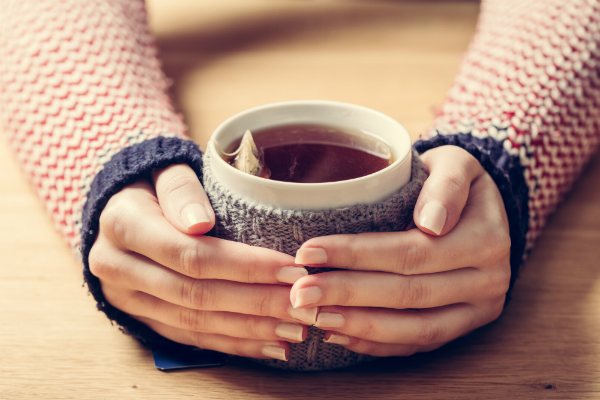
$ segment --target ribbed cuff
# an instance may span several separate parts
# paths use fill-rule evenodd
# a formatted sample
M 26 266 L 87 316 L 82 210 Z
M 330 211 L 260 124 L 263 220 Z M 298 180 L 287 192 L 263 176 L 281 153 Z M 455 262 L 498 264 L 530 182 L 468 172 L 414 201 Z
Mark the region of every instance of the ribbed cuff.
M 414 148 L 421 154 L 431 149 L 446 145 L 454 145 L 463 148 L 476 158 L 490 175 L 498 187 L 503 200 L 508 218 L 511 238 L 511 278 L 510 285 L 505 302 L 510 301 L 510 295 L 523 260 L 526 241 L 526 235 L 528 228 L 528 189 L 525 181 L 523 168 L 520 164 L 518 157 L 512 156 L 502 147 L 502 143 L 490 138 L 480 139 L 467 134 L 458 134 L 452 135 L 437 135 L 428 140 L 421 140 L 414 143 Z
M 158 137 L 123 149 L 109 161 L 94 179 L 83 210 L 81 248 L 84 278 L 92 295 L 97 302 L 97 308 L 106 314 L 109 319 L 120 325 L 123 332 L 136 338 L 145 345 L 149 347 L 161 346 L 170 342 L 127 314 L 117 309 L 108 303 L 102 291 L 99 279 L 92 274 L 89 268 L 89 253 L 95 241 L 98 232 L 100 215 L 110 198 L 126 186 L 144 178 L 149 179 L 153 170 L 157 168 L 164 168 L 176 164 L 188 164 L 195 172 L 200 179 L 202 175 L 202 153 L 194 142 L 177 138 L 170 138 Z

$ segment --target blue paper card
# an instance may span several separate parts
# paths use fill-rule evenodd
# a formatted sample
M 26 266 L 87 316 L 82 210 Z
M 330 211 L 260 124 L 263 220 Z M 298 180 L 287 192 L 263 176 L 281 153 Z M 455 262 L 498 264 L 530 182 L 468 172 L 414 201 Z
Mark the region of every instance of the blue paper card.
M 187 346 L 174 347 L 152 350 L 155 367 L 162 371 L 166 371 L 180 369 L 219 366 L 226 362 L 230 356 L 226 354 L 210 350 L 205 350 Z

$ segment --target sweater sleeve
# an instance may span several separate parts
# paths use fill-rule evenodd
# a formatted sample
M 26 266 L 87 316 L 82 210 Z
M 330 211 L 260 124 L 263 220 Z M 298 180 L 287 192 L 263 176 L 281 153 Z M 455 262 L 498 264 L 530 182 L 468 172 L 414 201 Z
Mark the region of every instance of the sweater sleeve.
M 0 1 L 3 9 L 0 15 L 0 119 L 5 133 L 17 159 L 52 218 L 56 228 L 83 261 L 85 279 L 101 310 L 133 334 L 146 328 L 105 302 L 98 280 L 89 271 L 87 257 L 96 237 L 99 217 L 109 198 L 125 186 L 149 175 L 153 169 L 176 163 L 188 163 L 200 177 L 202 167 L 201 154 L 197 145 L 186 139 L 184 126 L 181 119 L 174 111 L 167 93 L 168 84 L 161 70 L 153 40 L 147 26 L 143 0 L 64 0 L 58 1 L 20 0 L 16 1 Z
M 464 58 L 454 83 L 428 137 L 414 144 L 420 153 L 441 145 L 457 145 L 467 150 L 479 160 L 495 181 L 502 195 L 509 219 L 512 244 L 511 264 L 512 270 L 511 288 L 523 258 L 533 246 L 549 216 L 570 189 L 573 183 L 597 148 L 600 137 L 600 2 L 584 0 L 483 0 L 477 31 Z

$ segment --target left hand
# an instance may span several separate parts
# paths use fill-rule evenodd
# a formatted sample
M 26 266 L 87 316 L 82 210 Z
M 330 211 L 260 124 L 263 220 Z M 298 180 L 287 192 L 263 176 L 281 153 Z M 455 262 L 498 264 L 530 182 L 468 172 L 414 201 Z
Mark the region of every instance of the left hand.
M 296 263 L 308 266 L 342 268 L 349 271 L 336 271 L 303 277 L 294 284 L 290 296 L 292 304 L 299 308 L 321 306 L 316 326 L 327 331 L 325 337 L 326 341 L 339 344 L 355 352 L 378 356 L 401 356 L 434 349 L 498 318 L 502 311 L 510 280 L 510 239 L 508 222 L 503 201 L 493 180 L 476 159 L 463 149 L 453 146 L 443 146 L 424 153 L 421 158 L 430 172 L 416 204 L 414 218 L 417 228 L 404 232 L 336 235 L 312 239 L 303 244 L 297 255 Z

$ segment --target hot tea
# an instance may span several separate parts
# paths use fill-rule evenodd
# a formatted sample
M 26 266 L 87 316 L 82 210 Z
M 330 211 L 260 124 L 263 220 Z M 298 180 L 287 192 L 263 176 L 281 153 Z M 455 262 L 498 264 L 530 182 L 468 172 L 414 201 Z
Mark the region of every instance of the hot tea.
M 376 137 L 360 132 L 356 132 L 329 126 L 309 124 L 297 124 L 271 127 L 251 132 L 258 154 L 259 162 L 263 164 L 270 173 L 270 179 L 280 181 L 302 183 L 317 183 L 343 181 L 369 175 L 385 168 L 393 162 L 392 154 L 388 145 Z M 240 147 L 240 140 L 229 147 L 229 153 Z M 230 160 L 231 165 L 236 161 Z

